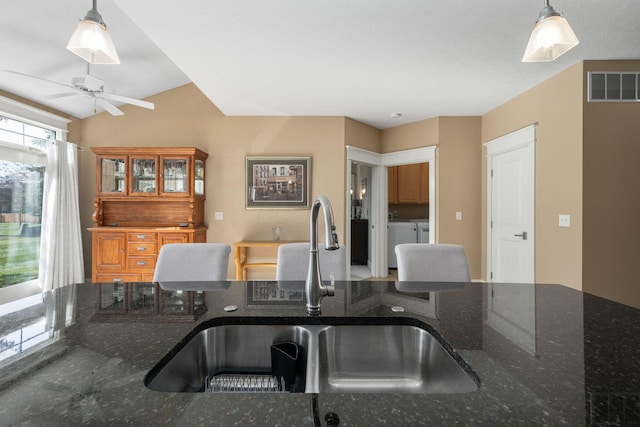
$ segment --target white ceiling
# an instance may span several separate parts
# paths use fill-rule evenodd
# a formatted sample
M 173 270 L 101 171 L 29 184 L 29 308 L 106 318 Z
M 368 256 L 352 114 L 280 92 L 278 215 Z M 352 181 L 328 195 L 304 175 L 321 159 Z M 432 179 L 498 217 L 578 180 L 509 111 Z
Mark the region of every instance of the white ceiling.
M 439 0 L 188 0 L 102 0 L 97 6 L 110 30 L 121 59 L 121 65 L 92 66 L 92 72 L 120 95 L 143 98 L 193 81 L 226 115 L 348 116 L 381 129 L 437 116 L 481 115 L 583 59 L 640 59 L 640 0 L 551 0 L 551 4 L 566 17 L 582 43 L 553 63 L 521 63 L 521 59 L 533 24 L 545 2 L 541 0 Z M 9 69 L 69 83 L 71 77 L 85 73 L 84 62 L 64 48 L 77 22 L 91 6 L 90 0 L 32 0 L 7 3 L 0 14 L 2 69 Z M 37 96 L 57 92 L 58 88 L 6 73 L 0 73 L 0 88 L 82 118 L 93 114 L 93 101 L 80 97 L 44 101 Z M 389 116 L 397 111 L 403 114 L 398 119 Z

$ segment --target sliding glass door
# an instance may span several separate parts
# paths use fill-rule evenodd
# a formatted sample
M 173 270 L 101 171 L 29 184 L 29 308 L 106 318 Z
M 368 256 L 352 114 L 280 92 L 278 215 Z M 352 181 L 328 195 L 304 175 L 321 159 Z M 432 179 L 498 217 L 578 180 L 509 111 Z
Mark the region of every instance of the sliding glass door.
M 41 221 L 45 167 L 37 164 L 0 160 L 0 288 L 37 279 L 38 274 L 40 243 L 40 227 Z

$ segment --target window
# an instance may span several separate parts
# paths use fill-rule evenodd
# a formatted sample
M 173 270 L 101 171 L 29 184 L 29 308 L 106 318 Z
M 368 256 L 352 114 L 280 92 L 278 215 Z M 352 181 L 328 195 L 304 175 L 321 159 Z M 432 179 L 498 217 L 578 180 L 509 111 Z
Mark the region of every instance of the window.
M 45 171 L 45 167 L 39 164 L 0 160 L 0 287 L 8 286 L 33 280 L 38 278 L 40 243 L 40 228 L 42 212 L 43 190 Z
M 55 304 L 47 304 L 38 285 L 40 254 L 40 238 L 44 182 L 46 170 L 46 157 L 44 151 L 46 141 L 51 139 L 66 140 L 66 130 L 69 120 L 0 96 L 0 324 L 4 321 L 3 316 L 23 316 L 25 320 L 15 329 L 4 329 L 0 331 L 0 366 L 6 366 L 14 360 L 50 344 L 55 341 L 60 332 L 55 331 L 53 319 L 58 308 Z
M 66 139 L 66 128 L 68 120 L 0 96 L 0 290 L 4 291 L 8 287 L 28 284 L 32 290 L 38 277 L 40 245 L 40 230 L 46 162 L 44 151 L 46 141 L 53 139 Z M 0 305 L 13 299 L 2 292 L 0 296 Z
M 25 122 L 0 115 L 0 141 L 11 143 L 27 147 L 31 147 L 43 149 L 47 140 L 56 139 L 56 131 L 52 129 L 48 129 L 44 127 L 33 125 Z

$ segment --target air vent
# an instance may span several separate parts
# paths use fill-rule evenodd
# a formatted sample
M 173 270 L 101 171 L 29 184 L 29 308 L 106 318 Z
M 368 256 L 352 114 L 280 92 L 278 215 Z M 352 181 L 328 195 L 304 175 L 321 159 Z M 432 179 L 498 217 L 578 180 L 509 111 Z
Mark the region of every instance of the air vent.
M 640 72 L 590 72 L 589 75 L 588 102 L 636 102 L 640 101 Z

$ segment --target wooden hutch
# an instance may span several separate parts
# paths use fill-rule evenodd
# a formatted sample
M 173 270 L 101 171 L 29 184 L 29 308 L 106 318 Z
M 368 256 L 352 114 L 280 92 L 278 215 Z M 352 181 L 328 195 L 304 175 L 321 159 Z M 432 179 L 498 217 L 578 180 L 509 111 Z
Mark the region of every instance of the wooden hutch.
M 169 148 L 95 147 L 91 149 L 97 155 L 96 180 L 96 194 L 94 201 L 92 236 L 92 282 L 152 282 L 158 252 L 163 244 L 178 243 L 206 242 L 206 232 L 204 208 L 205 198 L 205 164 L 208 154 L 196 148 L 185 147 Z

